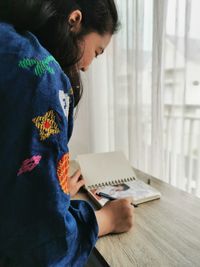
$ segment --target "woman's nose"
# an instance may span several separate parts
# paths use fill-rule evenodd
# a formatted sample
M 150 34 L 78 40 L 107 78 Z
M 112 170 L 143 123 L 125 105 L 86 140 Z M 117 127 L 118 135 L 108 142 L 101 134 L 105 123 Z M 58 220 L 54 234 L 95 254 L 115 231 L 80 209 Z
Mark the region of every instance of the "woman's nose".
M 80 69 L 82 70 L 81 71 L 85 72 L 86 71 L 88 70 L 88 67 L 84 67 Z

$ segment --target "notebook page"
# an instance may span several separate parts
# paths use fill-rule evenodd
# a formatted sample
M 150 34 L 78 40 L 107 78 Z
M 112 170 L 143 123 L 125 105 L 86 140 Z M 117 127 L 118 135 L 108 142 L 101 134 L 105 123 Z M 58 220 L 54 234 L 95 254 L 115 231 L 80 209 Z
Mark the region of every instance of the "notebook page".
M 99 153 L 93 154 L 86 154 L 80 155 L 76 158 L 80 166 L 82 174 L 86 181 L 87 186 L 104 183 L 106 182 L 110 182 L 118 180 L 122 180 L 125 178 L 137 177 L 136 176 L 130 164 L 123 153 L 124 152 L 118 151 L 114 151 L 116 152 Z
M 136 204 L 142 203 L 151 200 L 155 199 L 160 198 L 161 195 L 159 191 L 143 182 L 143 181 L 138 180 L 134 180 L 134 181 L 124 183 L 116 185 L 110 186 L 112 185 L 101 187 L 100 187 L 96 190 L 97 194 L 98 192 L 102 192 L 107 194 L 115 198 L 123 198 L 130 197 L 133 199 L 133 203 Z M 102 202 L 105 200 L 102 198 L 98 200 Z

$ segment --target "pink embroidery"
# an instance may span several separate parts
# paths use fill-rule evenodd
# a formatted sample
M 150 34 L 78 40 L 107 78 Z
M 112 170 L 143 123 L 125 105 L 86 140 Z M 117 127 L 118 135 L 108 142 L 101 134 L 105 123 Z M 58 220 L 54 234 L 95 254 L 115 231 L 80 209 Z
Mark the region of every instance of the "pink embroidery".
M 21 175 L 23 173 L 32 171 L 39 163 L 42 157 L 38 155 L 36 156 L 34 156 L 29 159 L 27 159 L 23 162 L 21 167 L 19 171 L 18 172 L 17 176 Z

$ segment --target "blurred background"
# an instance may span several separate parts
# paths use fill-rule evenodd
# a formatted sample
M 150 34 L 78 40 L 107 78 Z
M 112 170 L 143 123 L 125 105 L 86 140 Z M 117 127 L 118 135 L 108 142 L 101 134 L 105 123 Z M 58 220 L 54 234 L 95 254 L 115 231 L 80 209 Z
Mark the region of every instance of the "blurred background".
M 87 73 L 83 73 L 82 77 L 84 85 L 84 94 L 76 113 L 74 133 L 70 143 L 71 158 L 75 158 L 76 154 L 122 150 L 134 167 L 195 195 L 200 197 L 200 25 L 200 0 L 116 0 L 120 17 L 121 27 L 118 33 L 113 37 L 112 41 L 104 55 L 95 60 Z

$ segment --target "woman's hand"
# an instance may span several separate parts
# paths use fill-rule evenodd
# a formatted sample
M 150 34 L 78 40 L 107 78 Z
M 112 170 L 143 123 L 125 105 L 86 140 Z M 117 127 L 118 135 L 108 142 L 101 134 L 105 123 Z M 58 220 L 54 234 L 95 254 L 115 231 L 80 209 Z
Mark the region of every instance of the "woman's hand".
M 127 232 L 133 226 L 134 218 L 134 208 L 132 204 L 131 206 L 132 199 L 130 198 L 126 198 L 124 199 L 120 199 L 107 202 L 100 210 L 95 212 L 99 228 L 99 236 L 101 236 L 105 235 L 109 233 L 118 233 Z
M 77 171 L 69 178 L 68 183 L 68 185 L 71 198 L 72 197 L 76 194 L 83 185 L 85 185 L 85 181 L 81 174 L 80 170 Z

